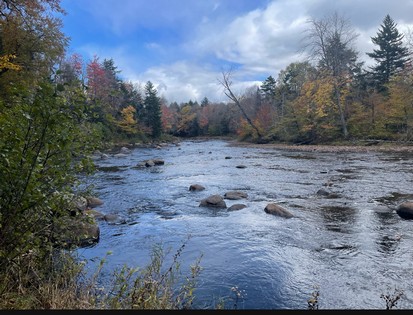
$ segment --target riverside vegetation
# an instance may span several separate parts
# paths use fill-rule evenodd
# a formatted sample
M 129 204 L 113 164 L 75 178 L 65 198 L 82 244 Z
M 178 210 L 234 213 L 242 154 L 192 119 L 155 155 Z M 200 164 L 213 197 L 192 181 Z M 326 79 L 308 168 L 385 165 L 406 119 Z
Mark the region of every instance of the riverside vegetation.
M 245 97 L 239 98 L 232 94 L 229 73 L 224 74 L 224 87 L 230 96 L 231 103 L 210 103 L 206 96 L 200 105 L 196 102 L 166 104 L 166 100 L 158 96 L 154 85 L 149 80 L 143 88 L 118 78 L 119 71 L 112 59 L 100 61 L 98 55 L 86 65 L 86 75 L 80 55 L 65 56 L 69 39 L 61 32 L 62 22 L 58 16 L 65 13 L 58 0 L 0 0 L 0 168 L 0 309 L 73 309 L 116 308 L 182 309 L 191 308 L 201 260 L 195 261 L 188 276 L 182 276 L 179 266 L 179 257 L 184 245 L 173 256 L 171 264 L 164 266 L 165 253 L 162 247 L 155 245 L 149 265 L 141 269 L 126 266 L 115 273 L 111 287 L 102 289 L 99 283 L 99 269 L 89 278 L 85 277 L 84 263 L 68 248 L 57 242 L 59 229 L 74 212 L 73 200 L 86 193 L 78 190 L 78 175 L 93 172 L 94 166 L 89 156 L 109 143 L 134 143 L 167 141 L 176 136 L 235 136 L 255 142 L 277 141 L 313 144 L 337 141 L 362 140 L 411 141 L 413 124 L 413 92 L 411 85 L 413 74 L 409 58 L 411 51 L 402 45 L 402 37 L 391 18 L 387 15 L 374 43 L 391 42 L 390 48 L 380 47 L 378 51 L 390 49 L 397 54 L 397 59 L 381 61 L 376 52 L 371 54 L 379 63 L 372 71 L 363 71 L 362 65 L 356 62 L 356 52 L 348 47 L 344 38 L 350 34 L 351 28 L 338 28 L 343 21 L 336 16 L 328 20 L 310 22 L 309 47 L 323 41 L 325 55 L 316 55 L 318 63 L 301 62 L 293 63 L 280 73 L 278 81 L 269 76 L 260 88 L 254 87 L 245 92 Z M 396 291 L 394 295 L 383 295 L 388 309 L 395 307 L 402 293 Z M 311 309 L 317 308 L 318 294 L 314 293 L 308 303 Z M 317 33 L 317 26 L 323 24 L 330 32 Z M 240 291 L 234 287 L 235 302 L 241 297 Z M 225 308 L 225 301 L 221 301 L 216 308 Z M 392 69 L 391 73 L 383 72 L 383 66 Z M 350 31 L 340 34 L 337 29 Z M 102 258 L 101 267 L 107 258 Z

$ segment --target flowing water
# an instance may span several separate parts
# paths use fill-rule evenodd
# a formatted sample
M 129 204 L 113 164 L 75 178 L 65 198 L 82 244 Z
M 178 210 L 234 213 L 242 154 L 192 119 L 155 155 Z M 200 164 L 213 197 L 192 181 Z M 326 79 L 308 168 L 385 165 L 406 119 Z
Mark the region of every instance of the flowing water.
M 116 213 L 127 221 L 123 224 L 110 224 L 100 220 L 101 239 L 96 245 L 78 250 L 80 254 L 93 263 L 111 250 L 102 274 L 108 274 L 123 265 L 144 267 L 150 260 L 150 254 L 155 244 L 160 244 L 174 252 L 187 241 L 180 258 L 183 275 L 190 275 L 189 268 L 201 254 L 202 271 L 199 277 L 194 308 L 214 308 L 220 298 L 226 299 L 230 308 L 236 303 L 238 309 L 305 309 L 312 292 L 318 287 L 320 309 L 383 309 L 386 305 L 380 294 L 392 294 L 396 288 L 405 292 L 397 308 L 413 308 L 413 221 L 403 220 L 394 211 L 399 203 L 413 198 L 413 156 L 405 153 L 329 153 L 292 151 L 266 148 L 247 148 L 230 146 L 228 142 L 219 140 L 203 141 L 184 141 L 178 146 L 170 145 L 161 149 L 137 148 L 124 157 L 112 157 L 96 161 L 99 170 L 85 182 L 94 185 L 94 191 L 105 203 L 96 209 L 103 213 Z M 236 203 L 244 203 L 247 207 L 237 212 L 199 207 L 200 200 L 214 194 L 223 195 L 230 190 L 239 190 L 248 194 L 248 198 L 241 200 L 225 200 L 228 207 Z M 290 220 L 264 213 L 265 205 L 275 202 L 295 215 Z M 142 169 L 134 168 L 140 161 L 160 157 L 166 164 Z M 189 191 L 190 184 L 202 184 L 206 189 L 202 191 Z M 236 296 L 230 289 L 236 286 L 243 295 L 236 301 L 230 299 Z M 333 192 L 329 197 L 316 193 L 321 189 Z

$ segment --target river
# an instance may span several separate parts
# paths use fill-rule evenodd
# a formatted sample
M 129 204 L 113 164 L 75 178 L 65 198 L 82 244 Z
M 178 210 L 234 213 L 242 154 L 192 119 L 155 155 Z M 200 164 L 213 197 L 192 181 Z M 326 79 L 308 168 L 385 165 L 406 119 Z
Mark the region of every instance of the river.
M 213 308 L 222 296 L 228 301 L 227 307 L 233 306 L 231 287 L 237 286 L 242 295 L 237 302 L 237 309 L 305 309 L 312 292 L 319 288 L 319 309 L 384 309 L 386 305 L 380 294 L 391 294 L 397 289 L 403 290 L 404 294 L 398 304 L 398 308 L 413 308 L 413 221 L 401 219 L 394 211 L 398 204 L 413 197 L 413 154 L 376 152 L 360 153 L 349 152 L 333 153 L 291 151 L 271 148 L 249 148 L 234 146 L 223 140 L 193 140 L 160 148 L 135 148 L 127 156 L 96 160 L 98 171 L 84 182 L 88 185 L 93 184 L 95 194 L 105 203 L 95 209 L 105 214 L 114 212 L 126 220 L 126 224 L 109 224 L 100 220 L 100 242 L 77 252 L 92 265 L 111 251 L 103 270 L 103 276 L 124 265 L 144 267 L 149 261 L 154 244 L 160 244 L 174 252 L 186 241 L 186 245 L 180 256 L 182 274 L 189 275 L 189 267 L 202 255 L 194 308 Z M 230 190 L 239 190 L 249 194 L 245 200 L 225 200 L 228 207 L 235 203 L 244 203 L 247 207 L 237 212 L 199 207 L 200 200 L 214 194 L 223 195 Z M 287 219 L 264 213 L 267 203 L 277 203 L 293 214 L 293 218 Z M 139 162 L 153 158 L 163 159 L 166 164 L 142 169 L 134 168 Z M 191 184 L 202 184 L 206 189 L 202 191 L 188 191 Z M 322 188 L 334 194 L 326 197 L 316 193 Z

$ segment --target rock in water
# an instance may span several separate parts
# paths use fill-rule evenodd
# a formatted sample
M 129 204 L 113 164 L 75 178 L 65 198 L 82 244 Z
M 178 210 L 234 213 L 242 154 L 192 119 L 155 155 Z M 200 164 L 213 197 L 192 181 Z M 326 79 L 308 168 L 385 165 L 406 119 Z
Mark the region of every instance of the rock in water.
M 205 187 L 201 185 L 197 184 L 192 184 L 191 186 L 190 184 L 189 191 L 201 191 L 205 189 Z
M 226 204 L 223 198 L 219 195 L 212 195 L 202 200 L 201 201 L 199 206 L 202 207 L 225 208 L 223 209 L 227 208 Z
M 265 207 L 264 211 L 267 213 L 278 216 L 286 218 L 292 218 L 293 216 L 294 215 L 282 207 L 274 203 L 270 203 Z
M 405 202 L 401 204 L 400 204 L 396 210 L 396 212 L 401 218 L 409 220 L 413 220 L 413 202 Z

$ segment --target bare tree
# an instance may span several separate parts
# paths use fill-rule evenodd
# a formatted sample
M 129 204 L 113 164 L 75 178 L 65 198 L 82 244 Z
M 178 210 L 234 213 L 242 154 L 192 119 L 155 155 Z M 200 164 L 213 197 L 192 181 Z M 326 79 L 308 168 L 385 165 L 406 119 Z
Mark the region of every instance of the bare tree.
M 224 89 L 224 94 L 232 101 L 233 101 L 240 110 L 243 116 L 251 127 L 257 132 L 258 139 L 262 139 L 262 135 L 259 130 L 254 124 L 252 120 L 251 120 L 242 106 L 241 103 L 242 98 L 235 95 L 231 88 L 232 84 L 231 75 L 232 77 L 232 69 L 231 69 L 227 71 L 222 71 L 222 78 L 217 80 L 218 81 Z

